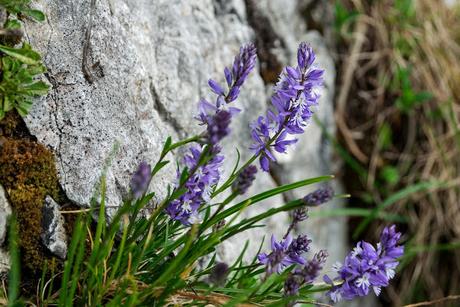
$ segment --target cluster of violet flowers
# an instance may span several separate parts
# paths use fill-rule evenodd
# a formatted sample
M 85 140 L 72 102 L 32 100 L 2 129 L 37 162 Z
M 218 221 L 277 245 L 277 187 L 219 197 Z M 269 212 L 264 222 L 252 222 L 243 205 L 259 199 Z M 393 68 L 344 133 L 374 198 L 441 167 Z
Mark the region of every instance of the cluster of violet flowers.
M 208 83 L 216 98 L 214 104 L 201 98 L 197 119 L 206 129 L 197 145 L 191 146 L 182 162 L 188 178 L 182 183 L 183 171 L 177 170 L 177 183 L 175 189 L 185 188 L 185 193 L 167 204 L 165 211 L 171 219 L 176 220 L 187 226 L 202 222 L 199 212 L 202 205 L 210 202 L 213 192 L 219 181 L 224 157 L 221 153 L 220 141 L 230 133 L 230 124 L 234 115 L 240 112 L 238 108 L 228 105 L 237 99 L 241 88 L 256 63 L 256 50 L 254 45 L 250 44 L 241 48 L 233 63 L 232 68 L 224 68 L 227 91 L 217 82 L 211 79 Z M 251 126 L 251 135 L 254 141 L 250 148 L 254 153 L 253 159 L 238 172 L 231 185 L 232 194 L 239 195 L 246 193 L 257 175 L 257 167 L 249 164 L 259 157 L 260 168 L 269 172 L 270 162 L 277 162 L 272 150 L 281 153 L 286 153 L 288 146 L 297 142 L 295 136 L 302 133 L 313 114 L 313 107 L 317 105 L 319 97 L 318 91 L 322 85 L 323 70 L 318 68 L 314 64 L 316 57 L 311 47 L 305 43 L 301 43 L 298 49 L 296 67 L 286 67 L 281 73 L 271 100 L 272 107 L 264 116 L 260 116 Z M 327 294 L 333 302 L 351 299 L 355 297 L 367 295 L 371 289 L 378 295 L 394 276 L 399 257 L 403 254 L 403 246 L 398 245 L 401 234 L 392 226 L 383 230 L 377 248 L 364 241 L 358 243 L 354 249 L 345 259 L 344 264 L 335 265 L 338 276 L 333 280 L 326 275 L 322 279 L 332 287 Z M 272 235 L 271 242 L 271 252 L 258 254 L 258 262 L 265 267 L 266 276 L 276 273 L 281 274 L 289 267 L 293 267 L 284 283 L 285 296 L 297 296 L 302 287 L 313 283 L 319 276 L 328 256 L 327 251 L 321 250 L 308 259 L 304 256 L 309 252 L 311 240 L 305 235 L 298 235 L 295 239 L 291 234 L 298 224 L 308 218 L 308 207 L 316 207 L 331 200 L 335 194 L 331 187 L 325 186 L 303 197 L 303 205 L 295 210 L 292 215 L 292 220 L 283 239 L 279 241 Z M 151 178 L 151 166 L 143 162 L 131 179 L 131 190 L 133 198 L 139 198 L 145 193 Z M 219 269 L 210 279 L 214 284 L 221 284 L 222 280 L 217 277 L 228 273 L 228 265 L 221 263 Z
M 315 204 L 312 206 L 318 206 L 331 200 L 334 194 L 331 188 L 328 186 L 317 189 L 313 192 L 306 195 L 303 199 L 304 205 L 294 211 L 292 221 L 282 241 L 277 242 L 273 234 L 271 240 L 271 247 L 272 251 L 269 254 L 265 253 L 259 253 L 258 258 L 259 262 L 266 266 L 266 274 L 281 273 L 288 267 L 295 264 L 302 266 L 291 273 L 285 283 L 285 291 L 286 295 L 297 295 L 301 286 L 313 283 L 319 274 L 326 260 L 328 255 L 326 251 L 322 250 L 317 253 L 309 260 L 305 259 L 304 254 L 310 250 L 310 246 L 311 240 L 305 235 L 298 235 L 296 239 L 293 239 L 290 233 L 297 224 L 307 219 L 308 216 L 306 207 L 311 206 L 310 200 L 315 198 Z
M 322 279 L 331 286 L 331 290 L 326 293 L 334 303 L 343 300 L 350 300 L 356 297 L 368 295 L 371 289 L 378 297 L 382 287 L 388 286 L 390 279 L 395 276 L 395 269 L 399 263 L 397 259 L 403 255 L 404 247 L 398 244 L 402 234 L 396 231 L 395 225 L 383 229 L 377 248 L 364 241 L 359 242 L 350 254 L 346 256 L 344 264 L 337 263 L 333 266 L 338 274 L 334 281 L 325 274 Z M 308 252 L 311 241 L 304 235 L 300 235 L 293 240 L 290 232 L 296 224 L 309 218 L 305 207 L 312 206 L 318 206 L 330 200 L 334 194 L 330 187 L 323 187 L 309 194 L 303 198 L 305 206 L 296 210 L 293 215 L 293 219 L 283 240 L 277 242 L 273 235 L 271 241 L 271 252 L 258 254 L 259 263 L 266 266 L 266 275 L 276 273 L 281 274 L 288 266 L 297 265 L 289 274 L 284 285 L 285 296 L 297 296 L 301 287 L 311 284 L 317 279 L 326 261 L 328 254 L 326 250 L 320 250 L 309 260 L 305 259 L 304 254 Z
M 227 91 L 217 82 L 211 79 L 207 82 L 216 96 L 214 104 L 202 99 L 199 104 L 199 114 L 197 118 L 200 124 L 206 126 L 204 138 L 214 156 L 209 162 L 198 166 L 205 144 L 191 149 L 192 155 L 185 156 L 184 163 L 193 173 L 185 184 L 187 192 L 178 199 L 171 202 L 166 210 L 170 217 L 187 225 L 200 222 L 199 209 L 203 203 L 209 201 L 213 189 L 217 184 L 220 178 L 220 167 L 224 158 L 220 153 L 219 142 L 231 132 L 229 126 L 233 116 L 241 111 L 237 107 L 227 106 L 237 99 L 241 88 L 255 64 L 256 58 L 256 48 L 251 44 L 241 48 L 233 63 L 232 69 L 224 68 L 224 75 L 228 89 Z M 297 57 L 297 67 L 286 67 L 281 74 L 271 101 L 273 108 L 267 112 L 266 117 L 260 116 L 255 123 L 251 124 L 251 135 L 255 142 L 251 147 L 256 156 L 260 156 L 260 166 L 265 171 L 269 171 L 269 160 L 276 161 L 271 149 L 281 153 L 285 153 L 289 145 L 296 143 L 298 139 L 286 139 L 291 135 L 301 134 L 313 113 L 312 106 L 317 105 L 319 97 L 317 90 L 322 84 L 323 70 L 315 68 L 314 63 L 316 57 L 311 47 L 303 42 L 299 47 Z M 252 165 L 240 173 L 236 182 L 241 187 L 235 190 L 235 184 L 232 189 L 240 194 L 246 191 L 254 179 L 256 170 Z M 182 175 L 178 172 L 178 179 Z
M 316 57 L 311 47 L 306 43 L 301 43 L 298 49 L 297 56 L 297 67 L 292 67 L 288 66 L 283 70 L 275 87 L 275 91 L 271 99 L 272 109 L 267 112 L 266 116 L 260 116 L 255 123 L 251 125 L 252 130 L 251 133 L 254 143 L 251 147 L 255 154 L 260 156 L 260 166 L 264 171 L 268 171 L 270 161 L 276 162 L 276 159 L 271 150 L 272 149 L 279 153 L 286 153 L 288 146 L 297 142 L 296 138 L 289 138 L 293 136 L 303 133 L 306 126 L 313 114 L 312 107 L 317 105 L 320 96 L 318 92 L 322 84 L 324 71 L 316 67 L 314 64 Z
M 397 259 L 403 255 L 404 251 L 404 247 L 398 244 L 401 237 L 401 232 L 396 232 L 396 228 L 394 225 L 384 228 L 376 248 L 370 243 L 363 241 L 359 242 L 350 254 L 347 255 L 343 264 L 337 263 L 334 267 L 338 275 L 334 280 L 336 284 L 325 274 L 324 281 L 333 287 L 327 294 L 333 302 L 337 302 L 341 300 L 350 300 L 354 298 L 368 295 L 371 289 L 377 296 L 381 293 L 381 288 L 389 285 L 389 281 L 395 276 L 395 269 L 399 263 Z
M 190 148 L 190 154 L 186 155 L 183 162 L 191 174 L 184 185 L 186 192 L 179 198 L 173 201 L 167 206 L 166 211 L 169 216 L 185 225 L 195 224 L 201 221 L 199 210 L 202 204 L 210 201 L 213 189 L 220 180 L 220 168 L 224 159 L 224 155 L 218 154 L 222 151 L 219 142 L 231 132 L 229 126 L 233 116 L 241 111 L 237 108 L 227 106 L 238 98 L 242 86 L 256 63 L 256 48 L 252 43 L 241 48 L 233 63 L 232 69 L 224 68 L 224 74 L 228 89 L 227 93 L 219 83 L 211 79 L 207 82 L 211 89 L 217 96 L 215 102 L 211 103 L 204 99 L 200 100 L 197 119 L 201 125 L 206 125 L 206 131 L 203 135 L 204 144 L 196 146 Z M 249 180 L 242 180 L 238 192 L 245 192 L 252 182 L 255 172 L 250 168 Z M 204 163 L 200 163 L 206 156 L 210 158 Z M 178 181 L 182 173 L 178 170 Z M 243 176 L 248 176 L 247 171 Z

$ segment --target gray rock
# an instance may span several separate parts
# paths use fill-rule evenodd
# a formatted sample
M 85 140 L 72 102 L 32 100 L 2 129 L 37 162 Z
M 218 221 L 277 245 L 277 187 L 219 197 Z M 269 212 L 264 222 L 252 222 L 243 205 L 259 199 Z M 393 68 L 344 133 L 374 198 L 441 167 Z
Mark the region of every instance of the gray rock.
M 90 10 L 90 0 L 42 0 L 39 5 L 48 17 L 48 22 L 40 24 L 28 22 L 26 26 L 26 37 L 44 56 L 45 63 L 49 70 L 46 78 L 54 87 L 48 96 L 35 103 L 26 123 L 32 134 L 55 151 L 61 184 L 70 200 L 82 206 L 87 206 L 99 179 L 103 166 L 115 143 L 119 142 L 120 148 L 113 158 L 107 174 L 107 205 L 115 207 L 120 203 L 123 187 L 128 186 L 130 176 L 140 161 L 154 162 L 166 137 L 170 134 L 175 140 L 200 131 L 193 118 L 199 97 L 212 97 L 206 83 L 209 77 L 223 82 L 222 69 L 231 63 L 241 44 L 255 39 L 255 34 L 246 10 L 249 1 L 238 0 L 224 1 L 199 0 L 183 1 L 119 0 L 97 1 L 94 10 Z M 297 10 L 297 1 L 292 0 L 254 1 L 254 8 L 269 21 L 276 38 L 269 48 L 282 64 L 294 63 L 297 45 L 303 39 L 311 42 L 326 73 L 326 87 L 318 112 L 319 117 L 331 133 L 334 129 L 332 103 L 335 70 L 329 54 L 318 34 L 307 34 L 305 23 Z M 225 175 L 229 172 L 236 158 L 235 149 L 239 147 L 243 161 L 249 157 L 248 147 L 250 143 L 248 124 L 266 111 L 272 85 L 265 85 L 257 69 L 244 86 L 238 104 L 244 111 L 232 124 L 234 135 L 223 144 L 228 152 Z M 280 159 L 282 177 L 285 183 L 331 172 L 330 149 L 320 128 L 312 123 L 296 151 Z M 229 241 L 219 252 L 223 259 L 233 260 L 243 245 L 245 239 L 250 239 L 253 254 L 260 239 L 273 233 L 279 238 L 284 234 L 288 221 L 288 214 L 283 214 L 265 221 L 267 230 L 254 229 Z M 334 221 L 317 222 L 314 229 L 305 229 L 309 233 L 314 233 L 317 247 L 332 248 L 338 257 L 343 256 L 345 223 Z M 153 188 L 159 199 L 164 194 L 166 185 L 174 180 L 173 166 L 155 177 Z M 281 196 L 250 207 L 242 213 L 242 217 L 259 213 L 284 203 Z M 250 193 L 256 193 L 277 185 L 269 174 L 260 174 Z M 87 59 L 88 69 L 92 77 L 86 79 L 82 69 L 84 46 L 89 46 Z M 89 42 L 85 38 L 91 14 L 94 18 Z M 290 196 L 302 196 L 307 189 Z
M 65 259 L 67 252 L 67 237 L 65 227 L 64 225 L 65 221 L 62 215 L 59 210 L 59 206 L 50 196 L 46 196 L 44 205 L 43 210 L 43 232 L 41 236 L 43 244 L 54 254 L 60 258 Z
M 0 184 L 0 246 L 2 246 L 5 240 L 6 235 L 7 231 L 7 225 L 8 219 L 11 214 L 11 208 L 8 201 L 6 197 L 6 194 L 4 189 Z
M 1 248 L 0 249 L 0 280 L 4 280 L 6 278 L 11 266 L 11 262 L 9 254 L 5 249 Z

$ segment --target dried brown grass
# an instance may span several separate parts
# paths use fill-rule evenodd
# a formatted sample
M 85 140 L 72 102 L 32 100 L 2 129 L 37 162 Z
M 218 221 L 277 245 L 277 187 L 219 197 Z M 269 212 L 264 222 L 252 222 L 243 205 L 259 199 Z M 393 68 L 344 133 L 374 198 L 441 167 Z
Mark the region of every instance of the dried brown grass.
M 351 0 L 342 2 L 349 8 L 361 13 L 342 33 L 345 39 L 339 47 L 340 65 L 336 115 L 341 141 L 354 158 L 367 168 L 367 180 L 359 185 L 348 186 L 353 194 L 366 193 L 371 195 L 374 204 L 378 204 L 389 195 L 402 188 L 419 182 L 433 179 L 445 182 L 449 185 L 423 194 L 417 194 L 409 201 L 400 202 L 390 208 L 392 212 L 408 217 L 407 232 L 410 246 L 423 250 L 402 271 L 398 282 L 386 291 L 386 301 L 396 306 L 422 299 L 433 300 L 449 295 L 460 293 L 460 250 L 444 245 L 444 252 L 439 244 L 450 244 L 460 242 L 460 171 L 460 125 L 458 120 L 460 113 L 460 8 L 447 8 L 441 0 L 414 0 L 415 15 L 409 20 L 399 20 L 400 14 L 391 0 L 372 1 Z M 412 87 L 418 91 L 428 91 L 434 96 L 405 116 L 395 105 L 395 101 L 400 93 L 390 86 L 399 68 L 410 68 Z M 396 166 L 401 175 L 400 183 L 393 186 L 375 187 L 375 181 L 384 165 Z M 377 133 L 383 123 L 389 124 L 393 132 L 393 145 L 383 150 L 378 141 Z M 380 222 L 374 221 L 367 236 L 371 236 L 383 227 Z M 398 48 L 401 41 L 405 47 Z

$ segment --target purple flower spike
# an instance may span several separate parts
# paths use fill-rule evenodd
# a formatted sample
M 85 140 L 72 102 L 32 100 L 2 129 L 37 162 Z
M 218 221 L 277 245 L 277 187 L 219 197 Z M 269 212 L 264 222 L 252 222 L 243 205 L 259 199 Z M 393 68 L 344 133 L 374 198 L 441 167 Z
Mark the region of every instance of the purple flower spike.
M 283 271 L 284 268 L 295 263 L 300 264 L 304 263 L 300 262 L 298 257 L 293 258 L 289 255 L 288 250 L 293 238 L 289 236 L 284 240 L 277 242 L 273 234 L 271 240 L 271 245 L 272 251 L 270 254 L 262 253 L 258 255 L 258 259 L 260 263 L 266 265 L 266 270 L 267 274 L 271 274 L 275 272 L 279 274 Z
M 319 275 L 327 258 L 328 254 L 325 250 L 321 250 L 310 260 L 304 262 L 304 267 L 296 269 L 293 273 L 291 273 L 285 282 L 284 287 L 285 295 L 290 296 L 297 295 L 300 288 L 302 286 L 313 283 L 314 281 Z M 288 306 L 293 306 L 295 302 L 293 302 Z
M 209 140 L 209 143 L 215 145 L 226 136 L 229 134 L 230 130 L 229 126 L 231 121 L 232 116 L 230 112 L 225 110 L 218 110 L 212 118 L 211 116 L 208 120 L 207 132 L 207 136 Z
M 256 49 L 254 44 L 249 44 L 240 48 L 240 52 L 235 58 L 232 68 L 232 74 L 233 84 L 226 98 L 227 103 L 234 101 L 238 97 L 239 89 L 243 84 L 251 71 L 255 67 L 256 57 Z M 224 71 L 228 84 L 229 77 L 227 77 L 228 73 Z M 238 90 L 232 90 L 236 88 Z
M 323 279 L 328 283 L 333 285 L 332 289 L 326 294 L 335 302 L 342 300 L 350 300 L 356 297 L 368 295 L 371 290 L 377 295 L 379 295 L 382 287 L 388 286 L 389 282 L 395 275 L 395 269 L 399 263 L 396 259 L 403 255 L 404 247 L 397 245 L 402 234 L 395 230 L 395 225 L 384 229 L 381 235 L 381 242 L 377 244 L 377 248 L 364 241 L 359 242 L 353 250 L 345 259 L 344 264 L 337 264 L 336 268 L 338 275 L 335 279 L 341 284 L 335 287 L 332 281 L 327 275 Z
M 308 212 L 307 208 L 303 207 L 294 210 L 293 217 L 292 225 L 293 223 L 295 225 L 307 219 L 308 217 Z
M 151 167 L 147 162 L 143 161 L 139 165 L 137 170 L 133 175 L 130 182 L 130 186 L 132 194 L 134 198 L 135 199 L 140 198 L 146 191 L 151 178 Z
M 255 176 L 257 172 L 257 167 L 253 165 L 250 165 L 244 169 L 238 176 L 238 177 L 235 181 L 232 186 L 232 190 L 237 193 L 241 195 L 245 194 L 252 184 L 256 177 Z
M 320 206 L 320 205 L 329 201 L 333 198 L 334 194 L 334 190 L 330 186 L 326 186 L 318 189 L 313 192 L 308 194 L 303 198 L 303 202 L 308 206 L 314 207 L 316 206 Z
M 227 104 L 235 100 L 238 96 L 242 85 L 255 65 L 256 57 L 256 50 L 253 44 L 241 47 L 240 52 L 235 58 L 232 69 L 224 68 L 224 75 L 228 88 L 228 92 L 217 82 L 212 79 L 208 79 L 208 84 L 212 90 L 217 96 L 215 104 L 212 104 L 203 99 L 199 102 L 199 113 L 197 117 L 201 124 L 207 126 L 207 133 L 206 137 L 209 143 L 213 145 L 217 144 L 222 139 L 229 134 L 230 130 L 229 126 L 231 121 L 232 116 L 241 111 L 234 107 L 227 107 Z
M 302 275 L 304 279 L 304 283 L 306 284 L 310 284 L 314 282 L 314 281 L 319 275 L 325 263 L 328 256 L 328 252 L 324 250 L 320 250 L 319 252 L 315 254 L 313 258 L 306 263 L 303 268 L 297 271 L 297 274 Z
M 195 224 L 200 222 L 199 209 L 203 203 L 210 200 L 213 187 L 217 184 L 220 178 L 220 170 L 224 157 L 218 154 L 221 149 L 217 146 L 212 147 L 212 158 L 204 165 L 197 167 L 204 148 L 198 147 L 190 147 L 190 154 L 185 156 L 183 162 L 189 171 L 194 170 L 194 172 L 183 186 L 187 189 L 187 192 L 177 199 L 171 202 L 167 207 L 165 211 L 172 219 L 180 221 L 182 224 L 187 225 Z M 178 179 L 181 175 L 178 171 Z
M 291 245 L 289 247 L 288 252 L 291 257 L 294 258 L 303 254 L 304 253 L 308 252 L 310 248 L 309 244 L 312 242 L 306 235 L 299 235 L 296 239 L 292 241 Z M 305 262 L 303 261 L 298 261 L 301 262 Z
M 322 84 L 322 80 L 323 70 L 315 68 L 314 63 L 316 57 L 312 49 L 305 42 L 299 45 L 297 57 L 298 61 L 297 67 L 287 67 L 283 70 L 275 87 L 275 92 L 271 99 L 273 109 L 267 113 L 266 117 L 259 118 L 256 123 L 251 125 L 252 130 L 251 135 L 255 142 L 251 147 L 255 154 L 260 156 L 260 163 L 263 170 L 269 171 L 269 161 L 276 162 L 275 157 L 270 154 L 271 148 L 280 153 L 286 153 L 289 146 L 297 142 L 297 138 L 289 138 L 289 136 L 293 136 L 304 132 L 306 126 L 313 114 L 313 107 L 318 104 L 319 95 L 317 90 Z
M 300 67 L 306 69 L 304 68 L 310 67 L 313 63 L 315 61 L 316 57 L 312 49 L 307 43 L 304 42 L 300 44 L 297 55 L 298 65 Z

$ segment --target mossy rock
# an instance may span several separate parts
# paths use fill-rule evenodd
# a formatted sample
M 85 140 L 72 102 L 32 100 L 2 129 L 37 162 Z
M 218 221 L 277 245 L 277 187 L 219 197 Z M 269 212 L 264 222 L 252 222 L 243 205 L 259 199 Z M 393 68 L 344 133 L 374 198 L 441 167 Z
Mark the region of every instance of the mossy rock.
M 43 266 L 45 260 L 53 258 L 45 249 L 41 242 L 40 236 L 42 232 L 42 210 L 46 195 L 50 195 L 55 199 L 59 199 L 59 190 L 58 181 L 54 158 L 51 151 L 42 145 L 27 139 L 5 139 L 0 147 L 0 182 L 5 188 L 9 196 L 11 205 L 17 216 L 19 228 L 19 245 L 21 249 L 22 261 L 22 265 L 33 271 L 40 270 Z

